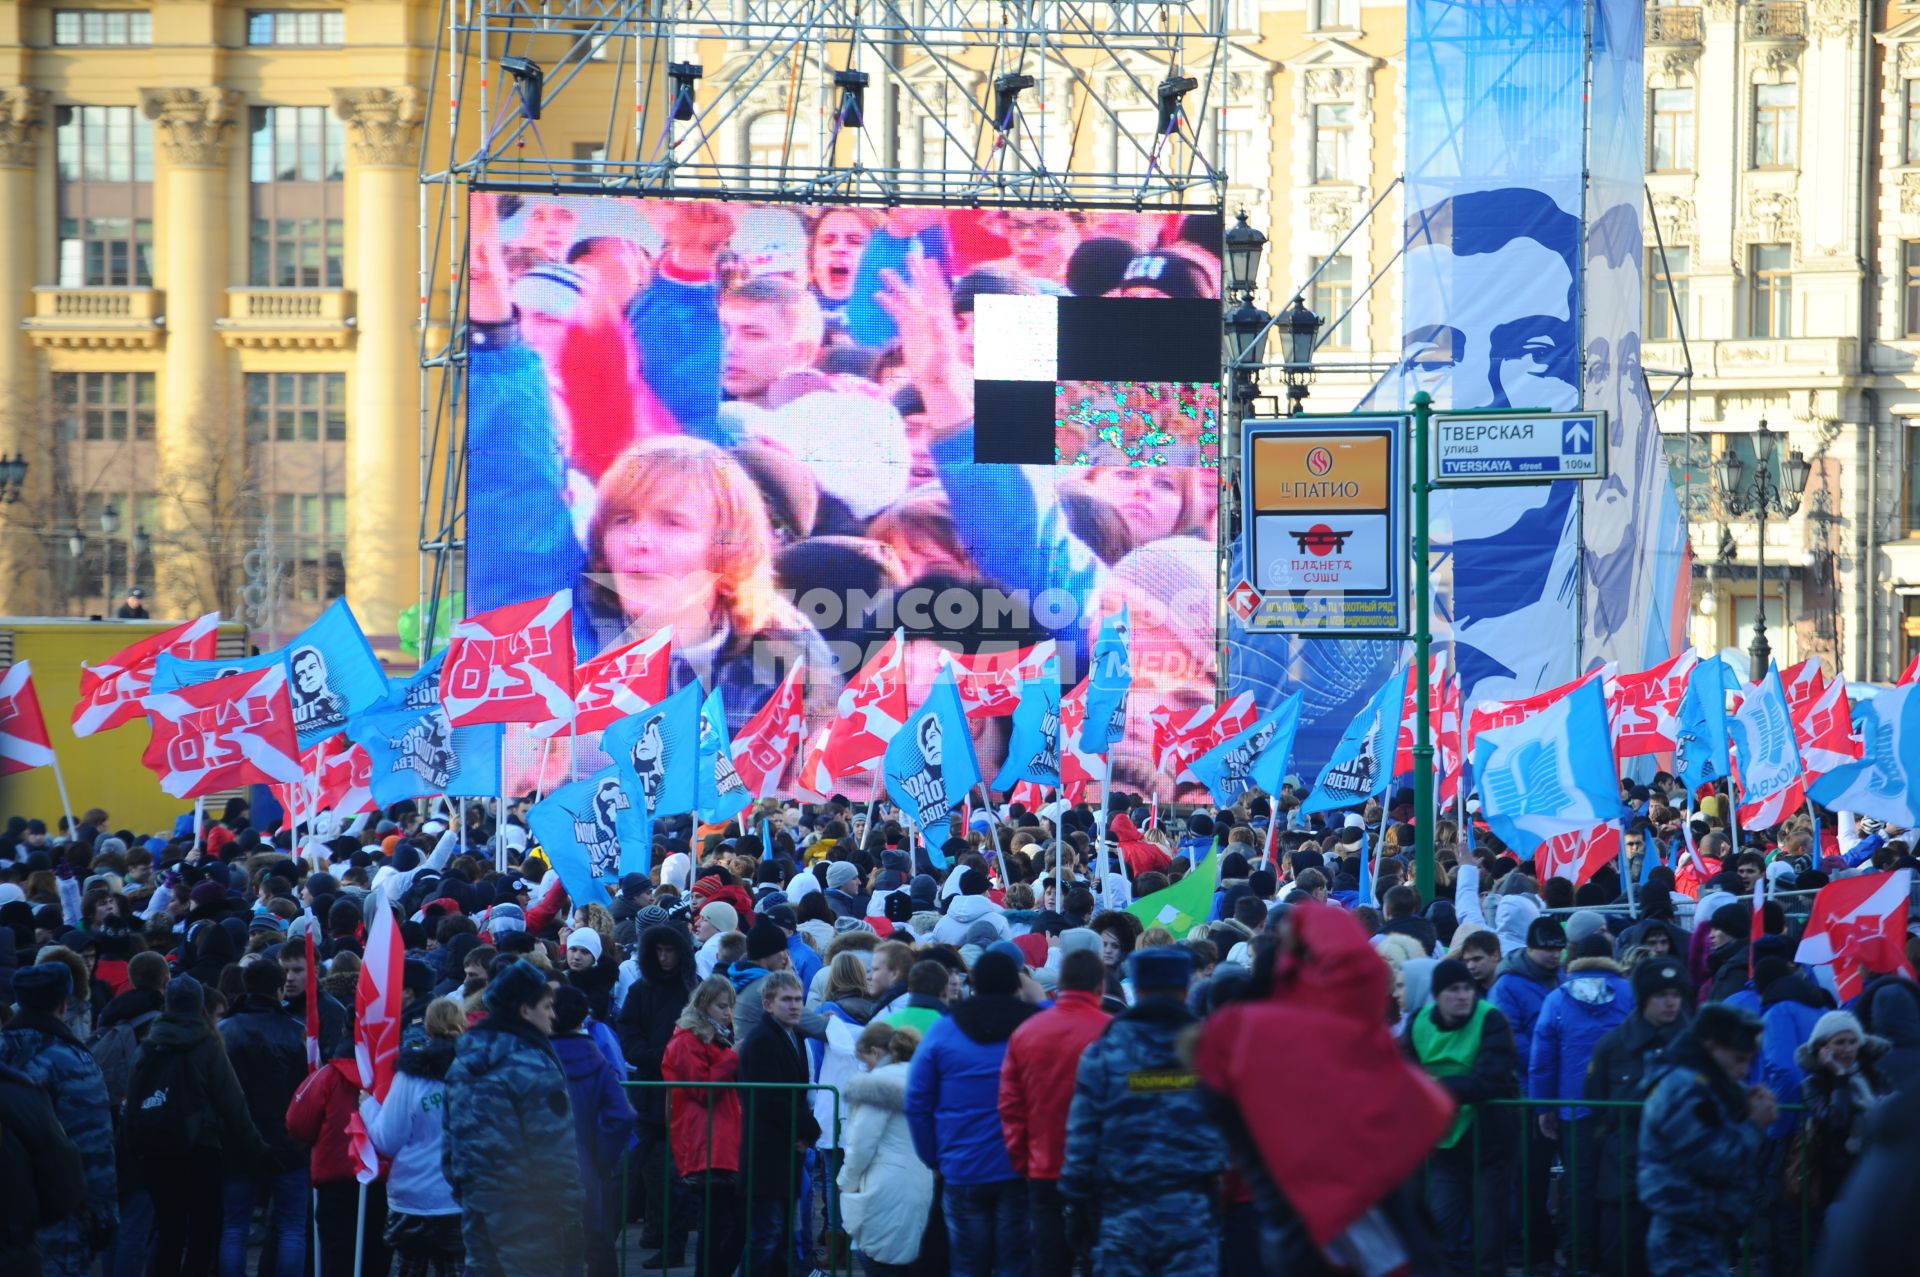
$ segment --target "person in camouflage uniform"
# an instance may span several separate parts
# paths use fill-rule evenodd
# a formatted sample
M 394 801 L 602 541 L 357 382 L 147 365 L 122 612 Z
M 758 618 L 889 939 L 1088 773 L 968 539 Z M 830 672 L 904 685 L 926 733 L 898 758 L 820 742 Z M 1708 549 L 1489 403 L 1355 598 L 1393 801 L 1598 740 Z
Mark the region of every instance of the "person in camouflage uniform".
M 64 963 L 50 962 L 19 970 L 12 984 L 20 1012 L 0 1034 L 0 1062 L 18 1071 L 45 1089 L 68 1138 L 78 1150 L 85 1168 L 86 1208 L 39 1231 L 37 1237 L 45 1273 L 52 1277 L 85 1277 L 93 1271 L 95 1253 L 108 1243 L 117 1225 L 118 1202 L 112 1112 L 101 1073 L 91 1054 L 67 1025 L 65 1017 L 72 991 L 72 975 Z
M 567 1277 L 580 1271 L 584 1258 L 582 1227 L 584 1200 L 566 1077 L 550 1041 L 555 993 L 541 969 L 522 958 L 496 976 L 484 994 L 489 1016 L 460 1039 L 446 1082 L 442 1168 L 460 1206 L 468 1277 Z
M 1655 1277 L 1695 1277 L 1726 1272 L 1730 1248 L 1763 1196 L 1761 1151 L 1767 1127 L 1779 1116 L 1774 1095 L 1764 1086 L 1745 1087 L 1763 1027 L 1750 1012 L 1723 1004 L 1708 1004 L 1670 1049 L 1644 1110 L 1639 1135 L 1637 1185 L 1641 1202 L 1653 1218 L 1647 1237 L 1648 1266 Z
M 1218 1178 L 1229 1162 L 1226 1139 L 1213 1120 L 1192 1067 L 1180 1057 L 1178 1039 L 1196 1020 L 1186 1006 L 1192 958 L 1184 948 L 1143 949 L 1130 959 L 1137 1004 L 1119 1015 L 1082 1055 L 1070 1109 L 1060 1191 L 1067 1204 L 1069 1239 L 1081 1251 L 1095 1228 L 1092 1211 L 1099 1209 L 1093 1270 L 1105 1277 L 1213 1277 L 1218 1271 Z

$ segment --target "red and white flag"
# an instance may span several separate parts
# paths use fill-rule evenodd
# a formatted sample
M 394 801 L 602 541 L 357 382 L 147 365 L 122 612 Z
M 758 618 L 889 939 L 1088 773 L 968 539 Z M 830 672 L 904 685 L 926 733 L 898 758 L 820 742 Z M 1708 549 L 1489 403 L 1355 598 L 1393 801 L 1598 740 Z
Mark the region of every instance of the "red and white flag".
M 798 659 L 772 698 L 755 714 L 731 740 L 731 757 L 736 772 L 754 798 L 774 797 L 805 734 L 805 698 L 807 666 Z
M 821 750 L 821 760 L 827 775 L 836 780 L 873 768 L 883 758 L 887 745 L 909 714 L 905 649 L 902 635 L 898 630 L 847 684 L 839 696 L 836 718 L 829 724 L 827 737 Z
M 1861 992 L 1866 967 L 1899 973 L 1912 980 L 1916 974 L 1904 955 L 1911 888 L 1911 870 L 1901 870 L 1841 879 L 1819 889 L 1794 960 L 1809 965 L 1830 964 L 1838 997 L 1843 1004 Z
M 1060 711 L 1062 733 L 1060 755 L 1061 778 L 1060 793 L 1068 803 L 1078 803 L 1084 800 L 1092 782 L 1102 774 L 1104 755 L 1084 753 L 1078 747 L 1086 717 L 1089 680 L 1084 678 L 1073 690 L 1062 697 Z
M 312 926 L 304 932 L 306 955 L 305 993 L 305 1041 L 309 1075 L 321 1067 L 318 965 Z
M 834 792 L 834 779 L 828 772 L 825 761 L 824 752 L 832 724 L 823 724 L 807 742 L 801 756 L 802 760 L 793 783 L 794 795 L 804 801 L 825 801 Z
M 14 663 L 0 679 L 0 775 L 9 775 L 53 764 L 55 760 L 50 737 L 31 677 L 29 661 L 22 660 Z
M 1863 754 L 1863 744 L 1853 733 L 1850 702 L 1843 681 L 1826 679 L 1816 659 L 1809 659 L 1790 668 L 1781 676 L 1804 767 L 1811 777 L 1858 760 Z
M 1541 881 L 1554 877 L 1567 878 L 1577 887 L 1585 883 L 1603 866 L 1616 861 L 1622 851 L 1621 833 L 1618 822 L 1608 822 L 1583 832 L 1563 833 L 1549 839 L 1536 851 L 1536 868 Z
M 1920 681 L 1920 652 L 1917 652 L 1895 683 L 1895 687 L 1913 684 Z
M 337 819 L 379 810 L 371 791 L 371 756 L 363 746 L 350 742 L 343 734 L 332 738 L 331 746 L 321 759 L 318 810 L 332 812 Z
M 440 697 L 452 727 L 493 723 L 545 723 L 554 719 L 572 721 L 575 667 L 571 590 L 563 590 L 553 595 L 494 609 L 462 620 L 452 632 L 440 684 Z
M 1024 680 L 1040 677 L 1045 663 L 1055 655 L 1058 643 L 1050 639 L 1022 649 L 972 654 L 946 654 L 964 709 L 969 720 L 1011 715 L 1018 702 L 1020 685 Z
M 1429 671 L 1429 709 L 1430 735 L 1439 769 L 1438 801 L 1444 806 L 1455 801 L 1461 773 L 1458 745 L 1461 703 L 1459 684 L 1448 669 L 1444 653 L 1433 653 Z M 1394 768 L 1395 776 L 1411 775 L 1413 769 L 1413 750 L 1417 709 L 1417 685 L 1414 668 L 1408 664 L 1406 691 L 1397 740 Z
M 1156 768 L 1178 780 L 1194 760 L 1252 725 L 1258 716 L 1258 708 L 1252 691 L 1245 691 L 1216 706 L 1204 706 L 1180 718 L 1178 709 L 1165 707 L 1148 712 L 1152 732 L 1151 749 Z
M 1674 749 L 1679 705 L 1685 690 L 1687 677 L 1698 660 L 1694 649 L 1690 648 L 1647 671 L 1617 677 L 1609 708 L 1617 758 L 1667 753 Z
M 579 732 L 600 731 L 665 699 L 669 692 L 672 652 L 670 627 L 663 627 L 650 635 L 599 654 L 576 670 L 573 701 Z M 530 734 L 537 738 L 550 737 L 573 726 L 565 716 L 537 725 Z
M 259 670 L 227 676 L 193 686 L 148 695 L 145 702 L 154 733 L 142 761 L 156 774 L 164 791 L 174 798 L 191 798 L 255 783 L 294 783 L 303 778 L 284 665 L 276 663 Z
M 1608 665 L 1594 670 L 1571 682 L 1527 697 L 1504 701 L 1483 701 L 1473 709 L 1469 717 L 1467 747 L 1471 752 L 1475 747 L 1479 733 L 1490 729 L 1511 726 L 1526 720 L 1575 690 L 1597 679 L 1611 679 L 1614 666 Z
M 283 811 L 287 828 L 304 824 L 310 828 L 320 808 L 318 802 L 318 775 L 326 749 L 335 737 L 328 737 L 300 753 L 299 760 L 302 776 L 298 782 L 271 785 L 269 790 Z
M 1754 977 L 1756 942 L 1765 934 L 1764 917 L 1764 909 L 1766 890 L 1766 877 L 1764 873 L 1755 881 L 1752 894 L 1752 917 L 1750 922 L 1748 963 L 1750 980 Z
M 220 617 L 216 611 L 137 642 L 94 666 L 82 664 L 79 699 L 73 711 L 72 728 L 76 737 L 85 737 L 144 718 L 143 699 L 148 693 L 158 656 L 164 653 L 186 660 L 203 660 L 215 657 Z

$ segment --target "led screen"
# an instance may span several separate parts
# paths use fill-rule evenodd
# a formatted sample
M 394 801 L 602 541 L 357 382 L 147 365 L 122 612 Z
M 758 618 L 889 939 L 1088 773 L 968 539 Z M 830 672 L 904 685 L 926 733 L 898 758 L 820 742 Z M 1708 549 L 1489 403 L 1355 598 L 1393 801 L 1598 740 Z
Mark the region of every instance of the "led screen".
M 1173 796 L 1148 759 L 1152 712 L 1210 705 L 1215 695 L 1215 574 L 1220 406 L 1220 218 L 1197 214 L 764 205 L 732 201 L 474 194 L 471 211 L 467 601 L 473 611 L 573 587 L 579 659 L 671 625 L 676 685 L 694 677 L 722 691 L 730 727 L 739 732 L 800 660 L 807 672 L 810 728 L 830 717 L 840 686 L 899 629 L 909 644 L 908 676 L 915 703 L 940 668 L 941 654 L 1009 651 L 1055 639 L 1067 687 L 1079 682 L 1101 611 L 1131 605 L 1136 680 L 1126 744 L 1115 756 L 1116 786 Z M 1005 717 L 975 721 L 988 775 L 1004 750 Z M 508 787 L 530 781 L 526 751 L 517 751 Z

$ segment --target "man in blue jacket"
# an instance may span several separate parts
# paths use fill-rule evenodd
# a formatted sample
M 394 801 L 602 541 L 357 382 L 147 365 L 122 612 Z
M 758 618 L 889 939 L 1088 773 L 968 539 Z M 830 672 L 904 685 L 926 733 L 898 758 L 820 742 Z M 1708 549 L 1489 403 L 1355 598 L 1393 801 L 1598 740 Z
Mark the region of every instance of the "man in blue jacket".
M 1524 948 L 1508 953 L 1487 998 L 1508 1020 L 1514 1035 L 1518 1059 L 1530 1063 L 1533 1033 L 1546 997 L 1558 986 L 1561 961 L 1568 942 L 1564 928 L 1556 918 L 1542 915 L 1528 925 Z M 1553 1241 L 1547 1203 L 1554 1146 L 1536 1127 L 1527 1132 L 1526 1171 L 1520 1197 L 1532 1223 L 1523 1235 L 1530 1238 L 1533 1253 L 1525 1257 L 1532 1264 L 1552 1255 Z
M 974 994 L 929 1028 L 913 1059 L 905 1111 L 917 1154 L 942 1177 L 953 1277 L 1027 1277 L 1030 1261 L 1025 1184 L 1011 1164 L 998 1111 L 1000 1069 L 1012 1034 L 1037 1009 L 1021 999 L 1020 968 L 1008 955 L 990 951 L 980 956 L 970 973 Z

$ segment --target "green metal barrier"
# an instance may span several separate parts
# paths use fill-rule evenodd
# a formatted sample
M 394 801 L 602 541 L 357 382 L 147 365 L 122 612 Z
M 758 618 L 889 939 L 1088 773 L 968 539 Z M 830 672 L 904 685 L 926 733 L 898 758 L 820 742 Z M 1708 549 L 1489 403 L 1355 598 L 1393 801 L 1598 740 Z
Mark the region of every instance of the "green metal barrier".
M 647 1187 L 645 1209 L 650 1222 L 658 1216 L 661 1264 L 634 1267 L 634 1272 L 660 1274 L 683 1268 L 705 1275 L 724 1262 L 713 1251 L 729 1237 L 739 1238 L 739 1271 L 743 1277 L 804 1277 L 816 1270 L 853 1277 L 853 1257 L 841 1227 L 837 1173 L 843 1130 L 842 1099 L 838 1087 L 815 1083 L 670 1082 L 629 1081 L 623 1084 L 640 1110 L 646 1093 L 660 1093 L 664 1106 L 664 1125 L 656 1142 L 631 1152 L 623 1164 L 617 1254 L 622 1277 L 629 1273 L 627 1233 L 634 1174 L 638 1173 Z M 809 1153 L 811 1172 L 800 1176 L 786 1200 L 789 1227 L 779 1262 L 755 1268 L 749 1237 L 756 1179 L 768 1169 L 757 1165 L 751 1138 L 762 1106 L 779 1104 L 786 1109 L 790 1146 L 800 1143 L 800 1114 L 814 1091 L 832 1095 L 832 1122 L 819 1143 L 833 1145 Z M 684 1178 L 673 1160 L 671 1133 L 676 1103 L 693 1103 L 707 1111 L 705 1162 L 712 1167 L 715 1151 L 715 1124 L 706 1103 L 692 1099 L 689 1092 L 732 1094 L 740 1101 L 742 1141 L 738 1172 L 730 1177 L 702 1175 L 697 1182 Z M 824 1264 L 797 1250 L 795 1233 L 813 1239 L 815 1206 L 819 1206 L 827 1241 Z M 685 1262 L 674 1245 L 676 1227 L 685 1241 Z
M 1616 1157 L 1616 1182 L 1600 1184 L 1600 1160 L 1610 1138 L 1636 1150 L 1642 1101 L 1537 1099 L 1513 1098 L 1469 1106 L 1477 1117 L 1470 1127 L 1473 1173 L 1468 1208 L 1472 1231 L 1471 1273 L 1476 1277 L 1506 1277 L 1515 1272 L 1540 1277 L 1561 1273 L 1611 1277 L 1634 1277 L 1647 1271 L 1643 1252 L 1650 1216 L 1639 1206 L 1631 1169 L 1638 1157 Z M 1810 1271 L 1816 1221 L 1804 1164 L 1795 1201 L 1787 1201 L 1782 1176 L 1785 1144 L 1769 1140 L 1755 1169 L 1757 1192 L 1755 1217 L 1740 1239 L 1737 1273 L 1742 1277 L 1796 1277 Z M 1483 1168 L 1484 1114 L 1504 1112 L 1518 1125 L 1512 1164 Z M 1430 1161 L 1422 1176 L 1428 1205 L 1435 1203 L 1435 1165 Z M 1557 1138 L 1548 1142 L 1538 1129 L 1542 1114 L 1556 1115 Z M 1547 1178 L 1544 1200 L 1527 1191 L 1536 1174 Z M 1552 1218 L 1552 1234 L 1543 1238 L 1537 1233 L 1543 1216 Z M 1521 1262 L 1515 1267 L 1507 1262 L 1515 1237 Z M 1781 1114 L 1801 1114 L 1803 1105 L 1781 1104 Z M 1562 1109 L 1588 1110 L 1585 1116 L 1559 1117 Z

